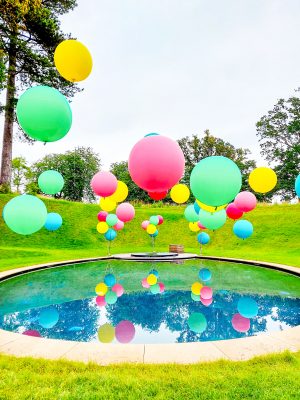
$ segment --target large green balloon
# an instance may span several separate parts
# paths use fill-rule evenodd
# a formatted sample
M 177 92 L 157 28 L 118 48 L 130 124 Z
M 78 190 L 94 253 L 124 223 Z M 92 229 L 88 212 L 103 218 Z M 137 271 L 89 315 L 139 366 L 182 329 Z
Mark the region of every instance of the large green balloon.
M 207 322 L 206 318 L 202 313 L 194 312 L 189 316 L 188 323 L 189 328 L 194 332 L 198 333 L 202 333 L 207 327 Z
M 197 222 L 199 218 L 199 217 L 195 210 L 194 205 L 189 205 L 185 208 L 184 215 L 188 222 Z
M 226 211 L 223 209 L 214 213 L 211 213 L 201 209 L 199 213 L 199 219 L 200 223 L 208 229 L 215 230 L 221 227 L 225 224 L 226 220 Z
M 34 196 L 30 195 L 20 195 L 10 200 L 5 206 L 3 210 L 3 217 L 5 222 L 10 229 L 16 233 L 24 235 L 29 235 L 38 231 L 43 227 L 46 221 L 47 217 L 47 210 L 45 204 L 38 198 Z
M 210 206 L 218 206 L 226 204 L 232 201 L 239 192 L 242 184 L 242 178 L 241 173 L 237 165 L 231 159 L 221 156 L 213 156 L 202 159 L 193 169 L 190 178 L 190 183 L 191 191 L 198 200 L 203 203 Z
M 38 181 L 38 185 L 43 193 L 52 195 L 60 192 L 62 189 L 64 185 L 64 181 L 63 177 L 58 171 L 52 170 L 49 170 L 45 171 L 39 176 Z
M 72 114 L 70 106 L 66 98 L 56 89 L 46 86 L 37 86 L 28 89 L 22 94 L 18 101 L 16 110 L 19 123 L 28 136 L 36 140 L 44 142 L 53 142 L 62 138 L 67 134 L 71 127 L 72 121 Z

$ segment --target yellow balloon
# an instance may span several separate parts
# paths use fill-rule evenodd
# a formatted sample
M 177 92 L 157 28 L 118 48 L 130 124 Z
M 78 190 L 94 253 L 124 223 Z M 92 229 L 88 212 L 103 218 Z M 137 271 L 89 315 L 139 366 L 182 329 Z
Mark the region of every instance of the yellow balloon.
M 107 323 L 106 323 L 100 327 L 98 331 L 98 337 L 100 342 L 105 343 L 109 343 L 113 341 L 115 337 L 115 329 L 111 324 Z
M 219 206 L 210 206 L 203 203 L 198 200 L 196 200 L 197 204 L 201 207 L 200 208 L 211 213 L 213 213 L 220 210 L 224 209 L 227 205 L 227 204 Z
M 193 232 L 198 232 L 200 229 L 200 227 L 199 227 L 197 222 L 190 222 L 189 225 L 189 229 Z
M 99 204 L 102 210 L 109 212 L 115 209 L 116 207 L 116 202 L 112 200 L 108 197 L 104 198 L 103 196 L 100 200 Z
M 95 289 L 96 294 L 100 296 L 104 296 L 107 293 L 108 289 L 107 285 L 104 283 L 102 282 L 98 284 Z
M 152 274 L 149 274 L 147 278 L 146 277 L 147 282 L 150 286 L 155 285 L 157 283 L 157 279 L 156 275 Z
M 196 295 L 200 295 L 201 288 L 204 286 L 199 282 L 194 282 L 191 287 L 191 289 L 192 293 Z
M 250 186 L 255 192 L 262 193 L 266 193 L 270 191 L 276 186 L 277 182 L 277 176 L 275 172 L 270 168 L 266 167 L 260 167 L 255 169 L 250 173 L 248 181 Z
M 116 191 L 110 197 L 109 195 L 109 199 L 117 203 L 123 202 L 127 197 L 128 195 L 128 189 L 127 185 L 123 182 L 118 180 L 118 185 Z
M 179 204 L 185 203 L 189 198 L 190 196 L 190 191 L 188 187 L 186 185 L 182 184 L 178 184 L 174 186 L 173 186 L 170 192 L 171 199 L 176 203 Z
M 97 231 L 101 234 L 103 234 L 107 232 L 109 228 L 108 224 L 106 222 L 102 221 L 98 223 L 97 226 Z
M 153 234 L 155 233 L 157 229 L 155 225 L 151 224 L 149 224 L 146 229 L 147 233 L 149 234 Z
M 56 47 L 54 55 L 54 62 L 57 69 L 61 76 L 67 80 L 73 82 L 78 82 L 83 80 L 87 78 L 91 72 L 93 63 L 91 55 L 88 49 L 80 42 L 76 40 L 70 39 L 62 42 Z

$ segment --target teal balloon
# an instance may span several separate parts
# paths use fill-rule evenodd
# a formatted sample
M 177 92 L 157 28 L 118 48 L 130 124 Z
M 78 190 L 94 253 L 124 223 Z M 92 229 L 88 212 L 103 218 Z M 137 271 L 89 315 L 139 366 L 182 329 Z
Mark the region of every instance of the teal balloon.
M 105 300 L 107 304 L 115 304 L 117 301 L 117 297 L 118 299 L 116 292 L 115 292 L 111 290 L 107 292 L 105 296 Z
M 38 179 L 38 185 L 42 192 L 46 194 L 53 195 L 59 193 L 62 189 L 64 185 L 64 181 L 63 177 L 58 171 L 52 170 L 49 170 L 45 171 L 41 174 L 40 175 Z
M 150 224 L 157 225 L 159 224 L 159 220 L 158 216 L 151 216 L 149 220 Z
M 195 210 L 194 205 L 189 205 L 185 208 L 184 215 L 188 222 L 197 222 L 199 219 L 199 217 Z
M 296 194 L 300 199 L 300 174 L 299 174 L 296 179 L 295 184 L 295 188 Z
M 230 203 L 240 191 L 242 183 L 242 178 L 241 173 L 237 165 L 231 159 L 221 156 L 212 156 L 202 159 L 193 169 L 190 178 L 190 187 L 192 192 L 196 199 L 205 204 L 211 206 L 219 206 Z
M 156 133 L 148 133 L 150 134 L 146 134 L 144 137 L 154 136 L 158 136 L 160 134 Z
M 106 218 L 106 222 L 110 227 L 116 225 L 118 221 L 118 216 L 117 218 L 116 214 L 108 214 Z
M 160 287 L 158 283 L 155 284 L 150 286 L 150 290 L 152 294 L 156 294 L 160 293 Z
M 116 238 L 117 234 L 117 233 L 114 229 L 110 228 L 104 235 L 105 237 L 108 241 L 112 241 Z
M 47 218 L 47 209 L 44 203 L 37 197 L 30 195 L 22 195 L 14 198 L 9 201 L 5 206 L 3 210 L 3 217 L 6 224 L 13 232 L 24 235 L 29 235 L 34 233 L 38 231 L 45 225 Z
M 149 236 L 154 238 L 158 236 L 159 231 L 157 229 L 153 234 L 149 234 Z
M 237 221 L 236 221 L 233 227 L 233 231 L 234 233 L 238 238 L 245 239 L 249 238 L 252 235 L 253 231 L 253 227 L 252 223 L 246 220 L 239 220 Z
M 26 90 L 20 97 L 17 104 L 16 110 L 18 122 L 27 135 L 36 140 L 44 142 L 54 142 L 64 137 L 70 129 L 72 124 L 72 112 L 69 104 L 66 98 L 57 90 L 51 87 L 45 86 L 36 86 Z
M 199 213 L 199 219 L 201 224 L 203 225 L 208 229 L 214 230 L 218 229 L 224 225 L 227 217 L 225 209 L 223 209 L 214 213 L 211 213 L 202 209 L 201 209 Z
M 59 314 L 57 310 L 53 307 L 49 307 L 49 308 L 42 310 L 38 318 L 38 321 L 39 323 L 43 328 L 50 329 L 56 325 L 59 319 Z
M 46 222 L 44 226 L 48 231 L 54 231 L 58 230 L 61 226 L 63 221 L 61 216 L 57 213 L 48 213 Z
M 194 301 L 199 302 L 200 302 L 200 295 L 195 295 L 195 294 L 191 292 L 191 297 Z
M 237 307 L 239 314 L 246 318 L 252 318 L 257 316 L 258 312 L 258 306 L 257 302 L 253 299 L 249 297 L 241 297 L 238 302 Z
M 188 320 L 188 325 L 189 327 L 193 332 L 200 333 L 204 332 L 207 327 L 207 323 L 206 318 L 202 313 L 198 313 L 196 312 L 191 314 Z

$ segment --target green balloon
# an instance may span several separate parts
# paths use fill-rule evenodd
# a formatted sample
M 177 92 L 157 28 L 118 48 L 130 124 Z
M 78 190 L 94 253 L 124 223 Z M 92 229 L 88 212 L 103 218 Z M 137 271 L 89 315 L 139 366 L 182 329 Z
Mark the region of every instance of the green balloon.
M 195 294 L 191 292 L 191 297 L 194 301 L 199 302 L 200 302 L 200 295 L 195 295 Z
M 38 198 L 34 196 L 30 195 L 20 195 L 10 200 L 5 206 L 3 210 L 3 216 L 4 220 L 7 225 L 13 232 L 24 235 L 29 235 L 34 233 L 40 230 L 44 226 L 47 219 L 47 209 L 44 203 Z
M 106 223 L 111 227 L 117 224 L 118 220 L 118 217 L 114 214 L 108 214 L 106 218 Z
M 190 222 L 197 222 L 199 219 L 199 217 L 195 210 L 194 205 L 188 205 L 185 209 L 184 214 L 185 218 Z
M 210 206 L 218 206 L 226 204 L 232 201 L 239 192 L 242 184 L 242 178 L 241 173 L 237 165 L 231 159 L 221 156 L 213 156 L 202 159 L 193 169 L 190 178 L 190 184 L 191 190 L 195 197 L 201 202 Z
M 150 290 L 152 294 L 156 294 L 160 293 L 160 287 L 158 283 L 155 284 L 150 286 Z
M 72 121 L 72 112 L 69 104 L 66 98 L 57 90 L 51 87 L 45 86 L 36 86 L 26 90 L 20 97 L 17 104 L 16 110 L 18 121 L 20 125 L 27 135 L 36 140 L 44 142 L 53 142 L 62 138 L 67 134 L 71 127 Z
M 64 185 L 64 181 L 63 177 L 58 171 L 52 170 L 48 170 L 46 171 L 45 171 L 39 176 L 38 181 L 38 185 L 41 190 L 43 193 L 52 195 L 60 192 L 62 189 Z
M 188 325 L 191 331 L 198 333 L 202 333 L 207 327 L 207 323 L 206 318 L 202 313 L 198 313 L 196 312 L 191 314 L 188 320 Z
M 157 225 L 159 224 L 159 220 L 158 216 L 151 216 L 149 220 L 150 224 Z
M 211 213 L 201 209 L 199 213 L 199 219 L 200 223 L 208 229 L 215 230 L 221 227 L 225 224 L 227 216 L 226 213 L 225 209 L 223 209 L 214 213 Z
M 118 299 L 117 294 L 113 291 L 111 290 L 107 292 L 105 296 L 105 300 L 107 304 L 115 304 L 117 301 L 117 297 Z

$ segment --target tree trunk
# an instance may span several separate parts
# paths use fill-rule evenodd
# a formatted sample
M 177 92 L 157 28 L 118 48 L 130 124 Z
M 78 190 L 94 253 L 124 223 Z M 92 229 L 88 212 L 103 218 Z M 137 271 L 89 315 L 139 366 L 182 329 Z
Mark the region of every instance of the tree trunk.
M 14 115 L 14 111 L 15 107 L 14 100 L 16 88 L 15 86 L 16 74 L 16 47 L 15 40 L 12 39 L 10 44 L 9 59 L 9 63 L 7 84 L 6 97 L 5 116 L 3 136 L 2 158 L 1 169 L 0 184 L 7 185 L 9 188 L 11 184 L 12 166 L 12 149 L 13 135 Z

